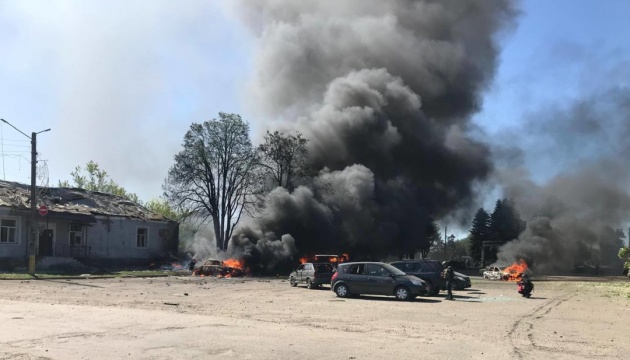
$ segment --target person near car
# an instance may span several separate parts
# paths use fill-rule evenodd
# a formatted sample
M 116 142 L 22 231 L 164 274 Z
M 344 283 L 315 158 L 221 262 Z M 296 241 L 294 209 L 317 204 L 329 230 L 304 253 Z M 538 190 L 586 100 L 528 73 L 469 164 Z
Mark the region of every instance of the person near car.
M 448 266 L 445 271 L 444 273 L 444 277 L 446 281 L 447 296 L 446 299 L 449 300 L 454 300 L 452 292 L 452 290 L 454 279 L 454 272 L 452 266 Z

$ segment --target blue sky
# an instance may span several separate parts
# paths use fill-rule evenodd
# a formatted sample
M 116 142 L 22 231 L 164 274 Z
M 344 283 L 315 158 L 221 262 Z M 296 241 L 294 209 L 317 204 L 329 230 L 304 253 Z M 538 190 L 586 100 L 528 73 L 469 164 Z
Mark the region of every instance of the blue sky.
M 50 127 L 53 131 L 40 135 L 39 147 L 40 158 L 46 161 L 50 185 L 67 178 L 75 166 L 94 160 L 110 173 L 113 179 L 145 200 L 161 195 L 161 184 L 190 122 L 200 122 L 216 116 L 219 111 L 241 113 L 257 131 L 257 117 L 249 109 L 244 89 L 251 74 L 256 42 L 238 20 L 226 1 L 135 1 L 49 1 L 45 2 L 0 0 L 0 116 L 25 132 L 39 131 Z M 627 85 L 630 78 L 630 20 L 630 2 L 622 0 L 534 0 L 521 2 L 522 13 L 515 28 L 501 36 L 501 62 L 494 82 L 485 95 L 483 109 L 474 119 L 490 136 L 498 136 L 508 129 L 518 129 L 526 118 L 546 107 L 557 107 L 611 85 Z M 28 139 L 3 124 L 2 129 L 3 158 L 2 179 L 30 183 Z M 528 159 L 527 164 L 534 171 L 545 166 L 545 161 Z M 541 170 L 539 179 L 553 174 Z

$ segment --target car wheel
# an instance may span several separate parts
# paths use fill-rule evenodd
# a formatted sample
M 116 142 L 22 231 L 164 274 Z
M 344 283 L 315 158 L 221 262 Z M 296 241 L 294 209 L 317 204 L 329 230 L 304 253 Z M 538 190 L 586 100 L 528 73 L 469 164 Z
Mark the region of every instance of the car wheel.
M 344 284 L 338 284 L 335 288 L 335 292 L 338 297 L 348 297 L 350 296 L 350 292 L 348 286 Z
M 293 277 L 290 278 L 290 283 L 291 287 L 296 287 L 297 285 L 297 283 Z
M 403 301 L 409 300 L 411 296 L 409 291 L 408 288 L 407 288 L 403 286 L 400 286 L 395 289 L 394 293 L 397 299 Z
M 308 289 L 314 289 L 315 287 L 312 282 L 310 278 L 307 278 L 306 285 Z

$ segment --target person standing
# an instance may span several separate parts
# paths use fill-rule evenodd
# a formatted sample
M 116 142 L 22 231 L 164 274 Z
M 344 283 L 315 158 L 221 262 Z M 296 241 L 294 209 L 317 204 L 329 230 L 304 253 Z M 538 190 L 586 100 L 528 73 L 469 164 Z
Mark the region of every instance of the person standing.
M 449 300 L 454 300 L 452 292 L 453 283 L 454 279 L 454 272 L 452 266 L 448 266 L 445 271 L 444 273 L 444 277 L 446 281 L 447 296 L 446 299 Z

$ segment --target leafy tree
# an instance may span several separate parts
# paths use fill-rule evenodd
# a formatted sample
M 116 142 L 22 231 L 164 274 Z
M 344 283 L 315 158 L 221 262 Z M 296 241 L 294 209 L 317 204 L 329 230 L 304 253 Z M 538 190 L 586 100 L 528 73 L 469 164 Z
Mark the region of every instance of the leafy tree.
M 470 255 L 475 262 L 481 262 L 481 257 L 482 251 L 483 241 L 489 239 L 489 234 L 490 216 L 483 208 L 479 208 L 474 217 L 470 231 L 469 241 L 470 249 L 469 247 Z
M 86 165 L 84 170 L 81 166 L 77 166 L 71 173 L 73 183 L 66 180 L 64 181 L 59 181 L 58 186 L 61 187 L 73 187 L 93 191 L 108 193 L 124 197 L 135 203 L 141 203 L 137 195 L 134 193 L 127 192 L 124 188 L 116 183 L 111 179 L 106 171 L 100 168 L 99 164 L 93 161 L 89 161 Z
M 175 164 L 170 169 L 164 186 L 165 198 L 179 211 L 185 213 L 189 216 L 204 220 L 208 219 L 212 220 L 217 247 L 223 250 L 227 249 L 228 242 L 244 211 L 248 211 L 252 205 L 252 196 L 256 188 L 258 158 L 249 136 L 249 125 L 237 114 L 219 113 L 219 118 L 199 124 L 193 123 L 184 137 L 183 150 L 175 155 Z
M 618 256 L 624 263 L 624 269 L 630 269 L 630 247 L 623 247 L 619 249 Z M 629 271 L 628 276 L 630 276 L 630 272 Z
M 160 214 L 167 218 L 178 222 L 185 218 L 185 214 L 174 209 L 169 203 L 166 199 L 160 198 L 153 198 L 144 205 L 146 208 L 155 213 Z
M 425 233 L 425 241 L 421 242 L 420 251 L 422 258 L 426 258 L 431 250 L 431 248 L 434 248 L 437 244 L 441 243 L 440 226 L 432 219 L 427 225 Z
M 450 258 L 458 260 L 464 257 L 469 255 L 469 250 L 471 246 L 470 243 L 471 241 L 470 236 L 466 237 L 466 238 L 454 241 L 450 246 L 449 252 Z
M 294 190 L 299 179 L 311 173 L 307 158 L 308 152 L 306 147 L 308 140 L 303 137 L 301 133 L 291 134 L 276 131 L 272 133 L 267 131 L 263 144 L 259 145 L 258 149 L 260 156 L 260 162 L 264 175 L 276 186 L 283 187 L 290 191 Z
M 604 229 L 599 239 L 600 257 L 599 261 L 603 265 L 620 266 L 620 260 L 618 257 L 618 249 L 622 248 L 624 244 L 624 240 L 625 236 L 623 230 L 610 228 L 609 227 Z

